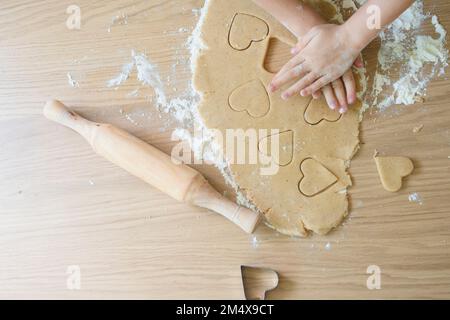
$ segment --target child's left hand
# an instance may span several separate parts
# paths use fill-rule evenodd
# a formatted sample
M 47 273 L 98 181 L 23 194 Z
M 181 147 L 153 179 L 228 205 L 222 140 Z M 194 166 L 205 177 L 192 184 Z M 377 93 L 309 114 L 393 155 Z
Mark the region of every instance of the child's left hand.
M 287 99 L 299 93 L 303 96 L 308 96 L 319 91 L 320 89 L 338 79 L 348 71 L 354 63 L 360 67 L 361 61 L 355 62 L 361 52 L 350 42 L 351 34 L 342 26 L 330 24 L 315 26 L 301 40 L 297 46 L 293 50 L 294 57 L 275 75 L 270 85 L 270 89 L 273 93 L 286 84 L 297 78 L 301 78 L 283 93 L 282 98 Z

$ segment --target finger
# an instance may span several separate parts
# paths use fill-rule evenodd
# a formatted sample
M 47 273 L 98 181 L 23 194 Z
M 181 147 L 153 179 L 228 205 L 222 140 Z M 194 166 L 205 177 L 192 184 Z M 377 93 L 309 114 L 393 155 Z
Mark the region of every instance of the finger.
M 354 62 L 354 66 L 358 68 L 360 68 L 364 67 L 364 63 L 360 54 Z
M 344 113 L 348 108 L 345 89 L 343 82 L 340 78 L 332 82 L 332 87 L 334 91 L 336 97 L 339 103 L 340 109 L 339 107 L 339 112 Z
M 317 79 L 317 75 L 311 72 L 298 81 L 288 89 L 282 93 L 282 99 L 287 99 L 291 97 L 295 94 L 299 94 L 303 89 L 311 83 L 312 83 Z
M 338 106 L 338 102 L 333 90 L 331 86 L 332 85 L 327 85 L 322 88 L 322 91 L 329 107 L 331 108 L 329 109 L 335 110 Z
M 272 80 L 271 85 L 275 90 L 276 91 L 277 90 L 294 79 L 298 78 L 302 78 L 309 72 L 305 69 L 303 64 L 299 64 L 286 72 L 275 79 Z
M 304 61 L 303 57 L 299 56 L 301 55 L 297 55 L 294 57 L 285 64 L 281 69 L 273 78 L 269 86 L 269 88 L 271 92 L 275 92 L 280 87 L 275 86 L 274 83 L 276 83 L 277 79 L 280 77 L 289 70 L 290 70 L 296 66 L 303 63 Z
M 321 91 L 317 91 L 312 94 L 313 99 L 317 99 L 316 100 L 320 98 L 322 94 L 322 93 Z
M 342 77 L 344 84 L 346 92 L 347 100 L 350 105 L 356 102 L 356 84 L 354 76 L 352 71 L 348 70 Z
M 304 62 L 304 60 L 303 56 L 299 55 L 297 55 L 293 57 L 285 64 L 283 66 L 280 70 L 274 77 L 275 78 L 282 74 L 288 70 L 293 68 L 295 66 Z
M 301 91 L 302 96 L 307 96 L 318 90 L 322 89 L 325 85 L 329 84 L 333 79 L 327 75 L 326 75 L 317 79 L 311 84 L 309 84 L 306 88 L 302 89 L 302 93 Z

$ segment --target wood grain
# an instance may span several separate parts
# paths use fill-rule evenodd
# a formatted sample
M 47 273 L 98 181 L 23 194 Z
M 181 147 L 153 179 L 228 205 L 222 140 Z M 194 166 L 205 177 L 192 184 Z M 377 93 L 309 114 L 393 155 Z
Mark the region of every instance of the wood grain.
M 197 19 L 192 9 L 202 6 L 201 0 L 143 1 L 77 1 L 82 11 L 81 30 L 68 30 L 64 24 L 68 16 L 65 11 L 72 2 L 51 0 L 43 2 L 15 0 L 0 4 L 0 251 L 0 298 L 135 298 L 142 299 L 165 298 L 243 298 L 240 265 L 262 266 L 276 269 L 280 275 L 280 288 L 269 294 L 269 298 L 357 298 L 450 298 L 450 83 L 445 76 L 432 82 L 425 103 L 414 106 L 392 108 L 382 113 L 368 112 L 362 124 L 362 147 L 351 167 L 354 184 L 350 191 L 352 210 L 345 224 L 327 236 L 296 239 L 280 235 L 262 225 L 253 236 L 248 236 L 237 227 L 213 213 L 178 203 L 94 154 L 78 135 L 45 119 L 41 114 L 44 101 L 53 98 L 60 99 L 91 119 L 116 124 L 168 153 L 174 144 L 169 137 L 175 123 L 159 112 L 147 97 L 154 93 L 148 88 L 141 88 L 137 97 L 129 94 L 140 86 L 134 75 L 118 89 L 106 87 L 106 82 L 118 74 L 122 65 L 131 59 L 131 50 L 145 53 L 157 65 L 164 81 L 168 77 L 180 93 L 191 76 L 185 64 L 189 52 L 184 45 Z M 391 195 L 382 189 L 372 157 L 375 148 L 385 155 L 403 155 L 413 159 L 417 169 L 400 192 Z M 426 2 L 428 9 L 438 13 L 444 26 L 450 30 L 450 2 L 439 0 Z M 370 264 L 381 267 L 382 290 L 368 290 L 366 269 Z M 204 165 L 196 167 L 219 189 L 230 191 L 215 168 Z M 67 267 L 77 265 L 81 271 L 81 290 L 67 289 Z M 376 47 L 375 43 L 366 52 L 372 70 L 374 66 Z M 423 204 L 408 202 L 408 195 L 417 191 L 423 199 Z M 127 24 L 111 23 L 113 17 L 127 14 Z M 67 76 L 68 71 L 79 84 L 78 88 L 69 87 Z M 415 135 L 411 130 L 422 123 L 425 127 Z

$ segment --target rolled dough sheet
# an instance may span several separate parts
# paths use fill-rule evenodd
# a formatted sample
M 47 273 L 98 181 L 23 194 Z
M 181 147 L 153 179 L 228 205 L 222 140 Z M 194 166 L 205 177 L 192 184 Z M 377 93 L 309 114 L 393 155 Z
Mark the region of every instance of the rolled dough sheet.
M 280 232 L 288 235 L 305 236 L 309 230 L 319 234 L 326 234 L 333 228 L 339 225 L 348 212 L 346 188 L 352 184 L 347 170 L 349 163 L 359 146 L 359 116 L 360 104 L 353 106 L 349 112 L 342 116 L 329 110 L 324 100 L 313 100 L 309 97 L 296 96 L 287 101 L 282 100 L 279 93 L 268 93 L 266 89 L 274 74 L 264 69 L 264 60 L 269 49 L 270 39 L 275 38 L 291 46 L 297 41 L 290 32 L 251 1 L 233 0 L 209 0 L 207 4 L 207 13 L 201 31 L 201 36 L 207 48 L 199 53 L 194 74 L 194 86 L 202 97 L 199 107 L 199 112 L 206 127 L 219 130 L 225 138 L 227 129 L 268 129 L 278 129 L 280 133 L 280 156 L 278 160 L 279 169 L 276 175 L 261 175 L 260 168 L 266 164 L 230 164 L 230 170 L 234 180 L 250 201 L 264 214 L 269 225 Z M 246 153 L 252 148 L 251 139 L 246 139 Z M 259 137 L 260 143 L 272 137 Z

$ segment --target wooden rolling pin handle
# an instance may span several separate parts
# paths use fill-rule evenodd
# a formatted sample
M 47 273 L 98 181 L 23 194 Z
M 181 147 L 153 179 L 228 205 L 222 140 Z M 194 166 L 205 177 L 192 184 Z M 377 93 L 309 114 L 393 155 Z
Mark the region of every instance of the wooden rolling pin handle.
M 95 152 L 139 178 L 177 200 L 203 207 L 214 211 L 224 216 L 239 226 L 248 233 L 252 233 L 259 221 L 259 214 L 241 207 L 227 199 L 214 190 L 202 175 L 194 169 L 183 164 L 175 164 L 168 155 L 125 131 L 108 124 L 103 124 L 92 122 L 71 111 L 59 101 L 48 101 L 44 108 L 44 115 L 49 119 L 73 129 L 85 138 L 90 144 Z
M 226 198 L 211 186 L 201 174 L 193 183 L 185 201 L 194 205 L 209 209 L 222 215 L 234 223 L 238 225 L 245 231 L 248 233 L 252 233 L 258 224 L 260 219 L 260 215 L 247 208 L 240 206 Z
M 95 132 L 93 130 L 96 126 L 100 126 L 101 124 L 90 121 L 80 116 L 74 112 L 70 110 L 63 104 L 58 101 L 50 101 L 46 103 L 43 113 L 45 117 L 48 119 L 72 129 L 81 135 L 92 145 Z

